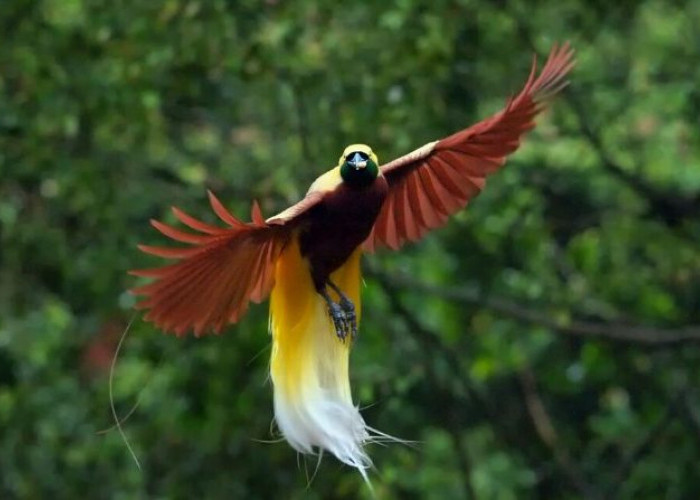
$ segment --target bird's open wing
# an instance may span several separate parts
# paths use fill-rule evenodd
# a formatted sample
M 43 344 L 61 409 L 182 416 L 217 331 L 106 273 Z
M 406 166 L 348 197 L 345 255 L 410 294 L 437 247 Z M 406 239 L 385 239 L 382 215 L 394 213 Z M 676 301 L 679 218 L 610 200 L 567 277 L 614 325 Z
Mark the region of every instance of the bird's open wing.
M 369 252 L 382 245 L 397 250 L 405 241 L 416 241 L 429 230 L 443 225 L 449 216 L 460 209 L 484 187 L 486 177 L 504 164 L 507 155 L 516 150 L 524 133 L 534 127 L 534 118 L 544 107 L 548 99 L 566 85 L 565 77 L 574 64 L 573 51 L 567 43 L 560 47 L 554 46 L 539 76 L 536 76 L 536 60 L 523 90 L 508 101 L 504 109 L 492 116 L 468 128 L 441 140 L 429 143 L 420 148 L 380 167 L 389 184 L 389 193 L 364 247 Z
M 148 310 L 145 319 L 153 322 L 162 329 L 181 335 L 193 328 L 196 336 L 212 331 L 219 333 L 229 323 L 236 322 L 246 311 L 250 301 L 259 302 L 267 297 L 273 285 L 275 262 L 291 236 L 294 229 L 304 222 L 305 216 L 323 197 L 323 193 L 311 192 L 301 201 L 273 218 L 264 221 L 257 203 L 252 204 L 252 223 L 243 223 L 226 210 L 213 193 L 209 192 L 209 199 L 214 212 L 229 227 L 223 228 L 204 223 L 173 207 L 174 214 L 182 223 L 198 233 L 183 231 L 154 220 L 151 224 L 164 235 L 176 241 L 189 244 L 188 247 L 158 247 L 139 245 L 143 252 L 177 261 L 163 267 L 129 271 L 133 275 L 155 279 L 150 283 L 130 291 L 145 297 L 136 307 Z

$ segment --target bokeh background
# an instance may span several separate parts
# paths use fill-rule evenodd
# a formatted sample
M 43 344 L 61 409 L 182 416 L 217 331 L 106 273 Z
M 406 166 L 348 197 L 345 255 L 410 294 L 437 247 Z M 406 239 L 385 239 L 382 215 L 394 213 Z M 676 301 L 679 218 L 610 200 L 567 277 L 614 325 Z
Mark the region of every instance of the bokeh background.
M 400 252 L 366 257 L 365 316 L 352 360 L 352 380 L 357 401 L 371 426 L 418 443 L 371 447 L 374 486 L 380 498 L 693 498 L 700 486 L 700 250 L 700 1 L 641 1 L 403 0 L 392 2 L 140 0 L 3 0 L 0 4 L 0 496 L 4 498 L 352 498 L 370 495 L 356 472 L 326 456 L 312 479 L 317 460 L 300 458 L 271 431 L 272 414 L 266 305 L 254 306 L 245 319 L 221 336 L 176 339 L 135 318 L 114 373 L 114 400 L 127 435 L 143 467 L 139 471 L 118 433 L 112 428 L 108 376 L 114 348 L 133 314 L 133 299 L 125 290 L 138 282 L 125 271 L 156 263 L 135 249 L 137 242 L 163 242 L 147 223 L 152 216 L 172 223 L 171 204 L 214 222 L 204 191 L 212 188 L 233 212 L 245 217 L 254 198 L 268 215 L 299 199 L 316 176 L 332 166 L 346 144 L 367 141 L 385 161 L 494 113 L 525 81 L 534 52 L 542 58 L 556 41 L 570 40 L 579 58 L 569 86 L 507 166 L 490 180 L 486 190 L 444 228 Z

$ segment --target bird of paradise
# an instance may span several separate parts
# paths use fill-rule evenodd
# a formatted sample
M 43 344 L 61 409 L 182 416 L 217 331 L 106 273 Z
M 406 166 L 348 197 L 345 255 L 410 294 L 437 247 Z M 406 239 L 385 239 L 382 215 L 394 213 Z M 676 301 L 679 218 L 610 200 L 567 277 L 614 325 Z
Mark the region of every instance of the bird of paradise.
M 136 307 L 149 310 L 144 317 L 163 330 L 180 336 L 191 330 L 197 336 L 220 331 L 243 317 L 250 301 L 258 303 L 270 297 L 270 329 L 272 336 L 270 371 L 274 389 L 275 422 L 290 445 L 299 452 L 310 454 L 327 450 L 343 462 L 358 469 L 366 479 L 371 462 L 365 450 L 365 444 L 388 436 L 368 427 L 352 399 L 348 373 L 349 352 L 357 333 L 360 317 L 361 255 L 383 246 L 395 250 L 443 224 L 483 189 L 486 177 L 500 168 L 519 146 L 523 135 L 534 127 L 534 117 L 544 109 L 549 99 L 566 85 L 565 77 L 574 64 L 573 51 L 568 44 L 553 47 L 539 76 L 535 59 L 529 77 L 520 93 L 508 100 L 504 109 L 477 124 L 419 148 L 384 165 L 369 146 L 356 143 L 345 148 L 336 166 L 316 179 L 300 202 L 265 220 L 256 201 L 252 206 L 251 222 L 246 224 L 231 214 L 212 192 L 208 193 L 212 209 L 227 227 L 206 224 L 173 207 L 175 218 L 195 232 L 183 231 L 152 219 L 151 224 L 164 235 L 189 247 L 138 246 L 143 252 L 176 261 L 163 267 L 130 271 L 134 275 L 154 280 L 131 291 L 145 297 Z

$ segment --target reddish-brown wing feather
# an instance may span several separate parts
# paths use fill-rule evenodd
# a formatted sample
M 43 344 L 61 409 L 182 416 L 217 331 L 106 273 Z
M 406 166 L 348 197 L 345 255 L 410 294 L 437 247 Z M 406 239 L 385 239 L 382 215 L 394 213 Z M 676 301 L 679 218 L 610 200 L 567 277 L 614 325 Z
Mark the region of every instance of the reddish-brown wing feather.
M 381 245 L 397 250 L 405 241 L 416 241 L 429 230 L 443 225 L 451 214 L 464 207 L 468 201 L 483 189 L 486 176 L 504 164 L 507 155 L 516 150 L 524 133 L 534 127 L 534 118 L 544 107 L 548 99 L 566 85 L 565 77 L 574 64 L 573 51 L 567 43 L 560 47 L 554 46 L 538 78 L 536 77 L 536 60 L 523 90 L 508 102 L 503 110 L 483 121 L 441 140 L 430 143 L 381 167 L 391 188 L 370 235 L 364 244 L 365 250 L 372 251 Z
M 192 329 L 197 336 L 212 331 L 219 333 L 229 323 L 236 322 L 246 311 L 250 301 L 259 302 L 267 297 L 273 285 L 274 267 L 277 258 L 303 217 L 323 196 L 319 193 L 310 193 L 305 199 L 276 217 L 265 221 L 257 204 L 252 205 L 252 223 L 244 223 L 233 216 L 210 191 L 209 198 L 213 211 L 230 227 L 222 228 L 204 223 L 173 207 L 174 214 L 182 223 L 199 233 L 186 232 L 154 220 L 150 222 L 160 232 L 173 240 L 192 245 L 178 248 L 139 245 L 143 252 L 178 261 L 165 267 L 129 271 L 132 275 L 154 278 L 153 282 L 130 291 L 145 297 L 136 307 L 149 310 L 144 319 L 154 322 L 161 329 L 181 335 Z

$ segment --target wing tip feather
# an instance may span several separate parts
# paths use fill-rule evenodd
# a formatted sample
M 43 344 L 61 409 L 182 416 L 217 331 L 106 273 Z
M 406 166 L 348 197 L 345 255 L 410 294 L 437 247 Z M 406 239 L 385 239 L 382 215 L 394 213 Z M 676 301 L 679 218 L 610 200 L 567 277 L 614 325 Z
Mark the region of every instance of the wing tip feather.
M 451 214 L 463 207 L 482 189 L 486 176 L 496 170 L 505 163 L 506 157 L 518 148 L 525 133 L 535 127 L 535 116 L 545 109 L 550 98 L 568 86 L 567 76 L 576 64 L 575 52 L 569 41 L 553 44 L 541 70 L 537 71 L 537 55 L 533 56 L 530 72 L 521 91 L 507 100 L 506 105 L 501 111 L 471 126 L 440 140 L 428 144 L 382 166 L 382 171 L 389 182 L 391 190 L 368 238 L 362 245 L 367 252 L 374 252 L 380 245 L 396 250 L 406 241 L 418 240 L 427 231 L 443 225 Z M 401 193 L 395 192 L 408 189 L 402 180 L 405 175 L 418 177 L 414 189 L 420 187 L 425 196 L 426 207 L 410 208 L 406 214 L 405 206 L 398 206 Z M 456 166 L 444 158 L 448 165 L 460 173 L 461 167 L 473 169 L 465 179 L 455 175 L 443 165 L 431 165 L 432 155 L 447 155 L 450 151 L 461 156 Z M 402 219 L 406 217 L 414 217 L 410 223 Z M 462 182 L 469 183 L 467 188 L 462 188 Z

